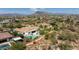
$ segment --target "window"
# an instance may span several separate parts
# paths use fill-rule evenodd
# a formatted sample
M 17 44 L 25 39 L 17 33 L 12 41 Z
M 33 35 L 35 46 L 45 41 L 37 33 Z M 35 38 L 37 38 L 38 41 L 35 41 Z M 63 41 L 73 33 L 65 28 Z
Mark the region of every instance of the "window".
M 25 34 L 24 32 L 23 34 Z
M 27 33 L 30 34 L 30 32 Z
M 37 31 L 32 31 L 32 33 L 35 33 Z

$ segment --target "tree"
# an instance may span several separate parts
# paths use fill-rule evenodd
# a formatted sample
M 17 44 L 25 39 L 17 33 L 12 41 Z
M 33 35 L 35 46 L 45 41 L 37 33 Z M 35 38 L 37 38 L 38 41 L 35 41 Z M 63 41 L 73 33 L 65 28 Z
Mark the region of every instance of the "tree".
M 70 45 L 65 43 L 64 45 L 62 42 L 59 46 L 60 49 L 63 50 L 71 50 L 73 47 Z
M 51 34 L 49 38 L 51 41 L 53 45 L 54 43 L 54 45 L 58 43 L 56 37 L 56 33 L 55 32 L 51 33 Z
M 15 28 L 19 28 L 24 27 L 20 24 L 22 23 L 19 23 L 15 25 Z
M 65 32 L 61 33 L 58 37 L 58 39 L 62 40 L 66 40 L 73 41 L 79 39 L 78 34 L 74 34 L 73 32 L 73 34 L 70 32 Z
M 56 44 L 57 42 L 56 37 L 56 33 L 54 32 L 50 34 L 46 34 L 45 37 L 46 40 L 50 40 L 52 44 Z
M 50 39 L 49 38 L 49 34 L 46 34 L 45 37 L 46 40 Z
M 3 31 L 3 28 L 0 27 L 0 31 Z
M 18 36 L 18 32 L 15 31 L 11 33 L 15 36 Z
M 26 47 L 23 43 L 19 42 L 17 42 L 13 44 L 12 45 L 10 49 L 15 50 L 22 50 L 26 49 Z
M 68 18 L 64 21 L 68 24 L 69 24 L 71 20 L 72 19 Z

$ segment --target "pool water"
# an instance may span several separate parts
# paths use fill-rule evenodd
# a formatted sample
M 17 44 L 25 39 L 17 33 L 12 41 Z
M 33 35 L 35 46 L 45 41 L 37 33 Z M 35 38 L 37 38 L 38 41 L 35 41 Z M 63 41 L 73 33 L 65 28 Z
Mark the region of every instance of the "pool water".
M 5 45 L 0 45 L 0 50 L 4 50 L 10 48 L 10 45 L 8 44 L 3 44 Z

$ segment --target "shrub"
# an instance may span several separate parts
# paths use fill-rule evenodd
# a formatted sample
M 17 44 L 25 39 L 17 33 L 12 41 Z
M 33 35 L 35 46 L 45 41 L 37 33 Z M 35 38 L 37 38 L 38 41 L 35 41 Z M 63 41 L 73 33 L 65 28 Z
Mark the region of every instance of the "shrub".
M 54 32 L 50 35 L 50 39 L 52 43 L 52 44 L 56 44 L 57 42 L 56 37 L 56 33 Z
M 50 39 L 49 38 L 49 34 L 46 34 L 45 37 L 46 40 Z
M 27 47 L 22 43 L 20 42 L 17 42 L 11 45 L 13 46 L 9 49 L 16 50 L 23 50 Z
M 63 50 L 71 50 L 73 47 L 71 45 L 67 44 L 65 44 L 61 43 L 59 46 L 60 49 Z
M 43 28 L 43 25 L 38 26 L 41 28 Z
M 60 34 L 58 38 L 58 39 L 63 40 L 71 39 L 69 38 L 71 37 L 65 34 Z
M 48 40 L 49 39 L 50 40 L 52 44 L 56 44 L 57 42 L 56 37 L 56 33 L 54 32 L 50 34 L 46 34 L 45 37 L 45 39 Z
M 76 34 L 68 33 L 70 32 L 66 33 L 65 32 L 61 34 L 60 34 L 58 38 L 58 39 L 63 40 L 68 40 L 73 41 L 77 39 L 79 39 L 78 35 Z
M 40 34 L 43 35 L 45 34 L 45 31 L 43 30 L 39 30 Z
M 11 33 L 15 36 L 18 36 L 18 33 L 15 31 Z

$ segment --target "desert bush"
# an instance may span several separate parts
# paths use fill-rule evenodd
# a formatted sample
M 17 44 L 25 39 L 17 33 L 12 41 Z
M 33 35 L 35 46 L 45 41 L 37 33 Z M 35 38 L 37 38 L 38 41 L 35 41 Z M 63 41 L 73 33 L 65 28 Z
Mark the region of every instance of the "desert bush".
M 50 35 L 49 39 L 51 40 L 52 44 L 57 44 L 56 33 L 54 32 Z
M 65 43 L 64 45 L 62 42 L 59 46 L 60 49 L 63 50 L 71 50 L 73 47 L 70 45 Z
M 46 40 L 50 40 L 52 44 L 56 44 L 57 42 L 56 37 L 56 33 L 54 32 L 50 34 L 46 34 L 45 37 Z
M 19 42 L 12 44 L 11 48 L 9 49 L 14 50 L 24 50 L 26 47 L 23 43 Z
M 73 33 L 68 32 L 64 32 L 58 36 L 58 39 L 62 40 L 66 40 L 73 41 L 77 39 L 79 39 L 78 35 Z

